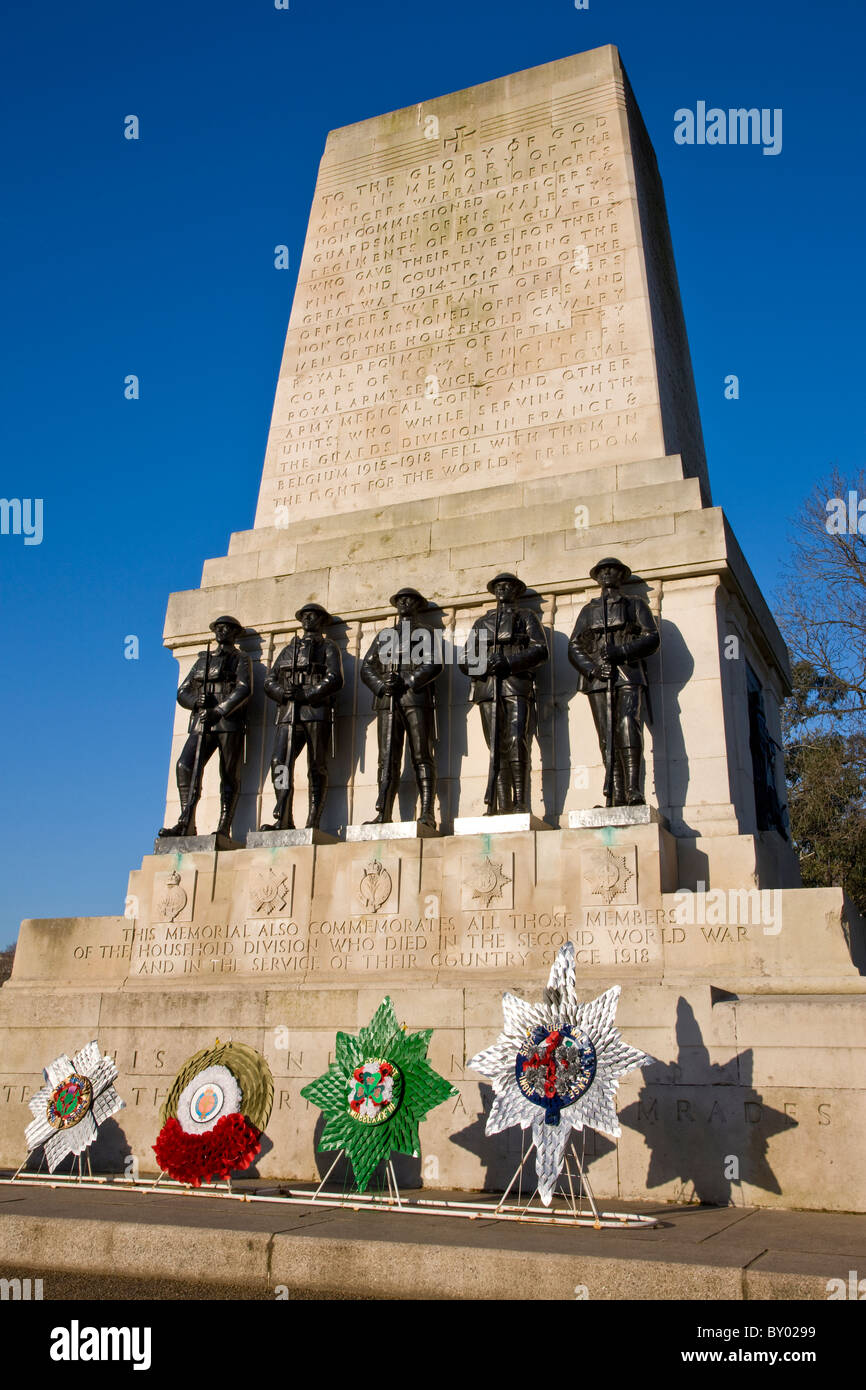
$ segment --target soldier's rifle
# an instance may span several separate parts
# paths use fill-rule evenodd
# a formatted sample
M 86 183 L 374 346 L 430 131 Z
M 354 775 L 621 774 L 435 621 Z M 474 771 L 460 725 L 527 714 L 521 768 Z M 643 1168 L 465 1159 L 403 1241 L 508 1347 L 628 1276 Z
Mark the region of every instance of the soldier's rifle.
M 203 771 L 202 762 L 202 753 L 205 734 L 207 730 L 207 705 L 209 677 L 210 640 L 206 648 L 202 692 L 203 707 L 201 714 L 200 728 L 197 732 L 197 739 L 188 801 L 180 817 L 183 828 L 183 835 L 187 833 L 190 820 L 200 796 Z
M 382 775 L 380 783 L 379 794 L 376 804 L 376 810 L 381 815 L 385 815 L 393 772 L 392 768 L 394 741 L 395 709 L 396 696 L 393 689 L 388 692 L 388 713 Z M 392 654 L 390 665 L 390 674 L 395 674 L 398 665 L 396 654 Z M 398 649 L 403 639 L 398 627 L 397 632 Z M 385 673 L 386 678 L 389 673 L 386 668 Z
M 292 715 L 287 733 L 286 750 L 286 785 L 283 790 L 284 794 L 280 804 L 278 819 L 278 824 L 282 822 L 285 803 L 293 801 L 293 773 L 292 752 L 295 720 L 297 712 L 294 691 L 297 675 L 297 661 L 300 630 L 292 639 L 292 656 L 289 674 L 288 691 L 284 690 L 289 699 L 285 702 L 292 705 Z M 279 723 L 280 705 L 277 709 L 277 723 Z
M 496 783 L 499 759 L 500 729 L 500 710 L 502 683 L 500 674 L 494 669 L 494 693 L 489 736 L 490 757 L 487 786 L 484 799 L 488 814 L 494 814 L 496 807 Z M 499 646 L 502 601 L 498 596 L 494 630 L 493 655 L 497 654 Z
M 616 668 L 607 655 L 609 648 L 609 631 L 607 605 L 607 589 L 602 585 L 602 608 L 605 660 L 610 666 L 610 672 L 606 684 L 606 717 L 605 779 L 603 791 L 606 806 L 610 807 L 613 803 L 614 783 L 614 685 L 616 677 Z

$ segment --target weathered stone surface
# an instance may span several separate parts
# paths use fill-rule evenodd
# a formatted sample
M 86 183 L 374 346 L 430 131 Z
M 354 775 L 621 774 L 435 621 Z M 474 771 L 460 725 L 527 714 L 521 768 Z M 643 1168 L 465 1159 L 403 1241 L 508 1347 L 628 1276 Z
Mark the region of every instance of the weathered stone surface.
M 315 828 L 297 828 L 293 829 L 268 831 L 251 831 L 246 834 L 246 848 L 281 848 L 336 843 L 338 838 Z
M 350 825 L 346 827 L 346 843 L 355 843 L 372 842 L 380 840 L 397 840 L 430 838 L 439 833 L 436 829 L 416 820 L 372 824 Z
M 645 805 L 639 806 L 599 807 L 586 810 L 569 812 L 568 825 L 570 829 L 616 827 L 620 828 L 629 826 L 646 825 L 653 823 L 666 824 L 655 807 Z
M 313 1180 L 320 1171 L 314 1144 L 318 1113 L 300 1097 L 301 1087 L 328 1066 L 338 1030 L 356 1032 L 388 993 L 409 1028 L 433 1028 L 432 1063 L 459 1088 L 459 1098 L 436 1111 L 422 1134 L 425 1187 L 493 1188 L 506 1182 L 519 1157 L 519 1136 L 483 1137 L 491 1087 L 465 1064 L 500 1031 L 502 991 L 538 998 L 557 948 L 568 939 L 575 944 L 580 991 L 587 1000 L 617 982 L 624 988 L 618 1017 L 624 1038 L 658 1060 L 621 1086 L 619 1143 L 588 1136 L 590 1171 L 599 1195 L 780 1205 L 866 1207 L 855 1160 L 866 1124 L 864 1057 L 863 925 L 836 890 L 678 892 L 677 839 L 656 821 L 645 824 L 497 835 L 241 850 L 228 855 L 191 854 L 183 861 L 208 887 L 196 890 L 191 921 L 155 921 L 153 899 L 164 892 L 164 858 L 148 856 L 129 884 L 136 917 L 25 923 L 12 980 L 0 992 L 4 1063 L 0 1083 L 0 1163 L 17 1164 L 39 1066 L 61 1050 L 73 1050 L 93 1035 L 117 1060 L 126 1109 L 113 1121 L 102 1160 L 119 1168 L 132 1156 L 149 1172 L 160 1107 L 176 1070 L 191 1052 L 230 1036 L 263 1050 L 275 1076 L 275 1108 L 259 1170 L 265 1176 Z M 724 1177 L 730 1157 L 737 1159 L 737 1179 Z

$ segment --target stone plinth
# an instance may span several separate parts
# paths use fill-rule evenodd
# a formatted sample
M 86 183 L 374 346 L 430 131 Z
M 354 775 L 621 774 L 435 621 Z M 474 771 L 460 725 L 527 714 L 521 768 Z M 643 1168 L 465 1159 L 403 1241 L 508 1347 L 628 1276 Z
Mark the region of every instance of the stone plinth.
M 538 817 L 529 813 L 509 813 L 511 814 L 483 815 L 454 819 L 454 835 L 485 835 L 485 836 L 543 831 L 553 828 Z
M 214 832 L 214 833 L 190 836 L 157 837 L 154 843 L 154 854 L 158 855 L 199 853 L 204 852 L 211 853 L 237 850 L 243 848 L 242 843 L 230 837 Z
M 346 841 L 349 843 L 430 838 L 439 834 L 438 829 L 417 820 L 353 825 L 346 826 Z
M 508 1180 L 519 1158 L 519 1134 L 484 1139 L 483 1126 L 491 1089 L 464 1062 L 499 1034 L 502 991 L 538 998 L 557 950 L 567 939 L 575 944 L 580 994 L 589 1000 L 615 983 L 623 987 L 618 1019 L 624 1038 L 658 1060 L 620 1088 L 621 1140 L 588 1137 L 591 1178 L 599 1195 L 865 1210 L 866 1188 L 859 1158 L 866 1133 L 864 927 L 837 889 L 677 893 L 679 841 L 658 822 L 511 834 L 478 841 L 456 836 L 360 844 L 311 845 L 184 856 L 177 885 L 168 890 L 164 856 L 148 856 L 129 881 L 128 916 L 23 923 L 12 979 L 0 991 L 0 1163 L 13 1168 L 22 1160 L 27 1096 L 40 1084 L 39 1066 L 94 1036 L 118 1059 L 120 1092 L 128 1104 L 108 1129 L 100 1154 L 120 1168 L 131 1152 L 149 1173 L 160 1105 L 176 1070 L 190 1053 L 228 1035 L 262 1049 L 276 1077 L 275 1107 L 259 1172 L 267 1178 L 316 1179 L 315 1112 L 299 1095 L 301 1087 L 326 1068 L 338 1030 L 355 1032 L 388 992 L 410 1029 L 433 1027 L 430 1062 L 459 1088 L 459 1100 L 436 1110 L 421 1130 L 422 1155 L 408 1176 L 431 1187 L 495 1188 Z M 740 1158 L 737 1183 L 724 1178 L 726 1154 Z
M 262 831 L 248 831 L 246 838 L 246 848 L 291 848 L 295 847 L 338 843 L 338 838 L 317 828 L 293 828 L 284 830 Z
M 568 816 L 568 825 L 570 829 L 616 827 L 621 828 L 655 823 L 664 825 L 668 829 L 667 823 L 655 807 L 645 805 L 639 806 L 598 807 L 579 811 L 569 811 Z

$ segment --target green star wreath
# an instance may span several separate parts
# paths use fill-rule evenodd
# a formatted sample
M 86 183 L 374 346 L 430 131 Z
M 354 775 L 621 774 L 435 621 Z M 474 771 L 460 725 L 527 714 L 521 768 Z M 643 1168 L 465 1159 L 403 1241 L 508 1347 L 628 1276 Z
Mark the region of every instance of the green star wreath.
M 350 1158 L 358 1192 L 364 1192 L 377 1165 L 395 1151 L 415 1158 L 419 1152 L 418 1124 L 436 1106 L 459 1092 L 430 1066 L 426 1055 L 433 1029 L 408 1034 L 398 1022 L 390 996 L 385 998 L 368 1026 L 360 1029 L 357 1036 L 338 1032 L 336 1036 L 336 1061 L 330 1065 L 327 1072 L 303 1088 L 300 1094 L 321 1109 L 327 1121 L 318 1145 L 319 1152 L 343 1150 Z

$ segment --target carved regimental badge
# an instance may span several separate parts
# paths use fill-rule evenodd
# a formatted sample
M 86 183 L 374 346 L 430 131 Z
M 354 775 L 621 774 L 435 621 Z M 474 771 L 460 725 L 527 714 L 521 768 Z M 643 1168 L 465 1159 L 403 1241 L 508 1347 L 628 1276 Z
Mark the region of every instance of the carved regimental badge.
M 637 876 L 636 851 L 634 845 L 615 849 L 609 848 L 582 851 L 583 902 L 600 902 L 608 906 L 616 903 L 637 903 Z
M 169 876 L 165 888 L 158 898 L 156 904 L 158 921 L 173 922 L 187 904 L 188 896 L 181 884 L 180 874 L 175 869 Z
M 509 909 L 514 907 L 514 853 L 495 853 L 462 857 L 461 907 L 468 911 Z
M 154 875 L 153 896 L 153 921 L 159 923 L 169 923 L 192 920 L 196 877 L 196 870 L 185 871 L 182 875 L 176 866 L 170 873 Z
M 281 874 L 269 868 L 267 872 L 260 874 L 250 885 L 250 903 L 254 915 L 264 917 L 277 916 L 291 911 L 292 884 L 291 875 Z
M 380 861 L 375 860 L 367 864 L 362 875 L 359 886 L 359 893 L 362 904 L 369 910 L 375 912 L 386 903 L 391 895 L 393 885 L 391 876 Z
M 502 862 L 493 859 L 489 856 L 485 856 L 477 867 L 468 885 L 477 904 L 488 910 L 495 901 L 502 901 L 504 888 L 513 881 L 503 871 Z

